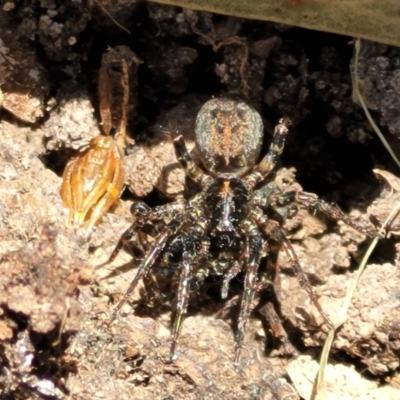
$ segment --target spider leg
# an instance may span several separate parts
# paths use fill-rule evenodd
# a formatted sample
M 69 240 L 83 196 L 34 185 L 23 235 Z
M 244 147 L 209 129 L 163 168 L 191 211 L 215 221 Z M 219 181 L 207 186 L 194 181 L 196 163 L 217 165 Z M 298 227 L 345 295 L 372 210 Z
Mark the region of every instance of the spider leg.
M 152 209 L 143 202 L 139 202 L 135 204 L 132 210 L 135 220 L 135 222 L 123 233 L 109 258 L 108 263 L 112 262 L 117 256 L 123 246 L 130 241 L 135 234 L 141 231 L 145 225 L 157 220 L 167 219 L 171 220 L 175 218 L 185 209 L 185 205 L 183 201 L 178 201 L 176 202 L 156 207 Z
M 270 248 L 270 251 L 267 258 L 267 268 L 268 276 L 272 278 L 261 280 L 257 285 L 257 291 L 260 291 L 272 286 L 275 298 L 275 302 L 271 299 L 264 304 L 258 311 L 264 317 L 267 324 L 273 337 L 279 340 L 281 344 L 281 354 L 290 354 L 293 352 L 293 348 L 290 343 L 288 335 L 282 323 L 280 309 L 280 305 L 282 297 L 282 286 L 280 276 L 279 274 L 280 268 L 278 261 L 278 249 L 274 249 L 275 246 Z
M 279 273 L 280 269 L 278 262 L 278 256 L 277 251 L 272 252 L 268 252 L 267 259 L 267 270 L 268 276 L 260 276 L 260 280 L 255 284 L 255 290 L 258 292 L 263 290 L 271 286 L 272 286 L 276 297 L 278 302 L 281 302 L 282 296 L 282 288 L 281 281 Z
M 133 236 L 143 227 L 138 221 L 135 221 L 122 235 L 113 251 L 109 257 L 107 263 L 110 263 L 116 258 L 120 251 L 123 246 L 130 241 Z
M 291 124 L 290 120 L 286 118 L 282 118 L 276 126 L 274 132 L 273 138 L 268 152 L 258 165 L 254 167 L 252 172 L 243 178 L 243 181 L 247 184 L 250 189 L 253 189 L 257 184 L 263 180 L 268 176 L 275 166 L 279 156 L 283 151 L 287 134 L 288 134 L 288 128 Z
M 182 225 L 182 218 L 178 218 L 180 219 L 172 220 L 168 225 L 164 226 L 160 233 L 157 237 L 154 244 L 149 251 L 146 256 L 142 261 L 139 266 L 136 275 L 122 299 L 118 304 L 112 314 L 111 319 L 112 321 L 114 319 L 117 313 L 133 292 L 136 286 L 140 280 L 148 271 L 154 264 L 157 260 L 160 254 L 163 250 L 167 242 L 170 237 L 178 232 Z M 132 228 L 135 224 L 130 227 Z
M 162 256 L 158 260 L 159 264 L 152 267 L 153 270 L 160 274 L 164 274 L 164 276 L 179 276 L 182 262 L 181 260 L 175 262 L 171 260 L 171 256 L 178 253 L 182 256 L 183 252 L 183 244 L 185 240 L 185 234 L 179 234 L 169 241 L 168 246 L 163 252 Z M 202 285 L 205 279 L 209 275 L 209 271 L 208 267 L 210 258 L 209 250 L 210 242 L 204 238 L 203 238 L 200 249 L 196 253 L 196 268 L 190 281 L 190 292 L 198 291 Z M 173 253 L 170 252 L 171 248 L 175 248 Z
M 149 209 L 149 213 L 148 215 L 151 220 L 156 220 L 167 219 L 171 220 L 174 219 L 185 210 L 186 205 L 186 201 L 183 199 L 179 199 L 171 203 L 170 203 Z
M 245 276 L 243 296 L 241 302 L 236 334 L 235 335 L 235 348 L 234 365 L 239 365 L 241 350 L 243 346 L 244 337 L 247 323 L 250 312 L 251 305 L 253 301 L 255 293 L 255 287 L 258 269 L 260 261 L 262 245 L 262 238 L 260 232 L 256 227 L 252 226 L 249 235 L 248 243 L 246 243 L 247 251 L 246 250 L 247 255 L 246 272 Z
M 382 237 L 381 235 L 374 227 L 363 225 L 355 221 L 341 211 L 338 205 L 334 203 L 329 203 L 319 198 L 316 194 L 299 191 L 290 191 L 279 196 L 279 204 L 287 204 L 293 201 L 302 204 L 306 207 L 321 212 L 331 219 L 337 221 L 341 221 L 358 231 L 370 237 Z
M 273 302 L 267 302 L 264 306 L 259 309 L 259 313 L 264 317 L 267 323 L 274 338 L 278 339 L 281 343 L 282 347 L 281 354 L 293 354 L 293 347 L 290 342 L 288 335 L 285 329 L 282 324 L 281 318 L 280 317 L 275 309 Z
M 150 209 L 145 203 L 139 202 L 133 208 L 132 212 L 135 218 L 135 222 L 123 233 L 108 260 L 109 263 L 113 261 L 117 256 L 121 249 L 126 243 L 130 241 L 133 236 L 143 227 L 147 219 Z
M 170 351 L 170 360 L 172 361 L 176 359 L 175 353 L 178 339 L 181 329 L 183 315 L 186 313 L 189 300 L 190 290 L 190 283 L 193 276 L 193 270 L 201 257 L 201 247 L 203 238 L 207 230 L 208 222 L 201 217 L 200 220 L 190 227 L 184 234 L 187 239 L 184 243 L 184 248 L 183 252 L 180 276 L 176 307 L 176 312 L 172 332 L 172 341 Z
M 209 271 L 208 267 L 210 258 L 210 243 L 209 239 L 205 239 L 204 236 L 201 245 L 201 247 L 196 257 L 196 264 L 197 268 L 191 280 L 190 285 L 190 290 L 191 292 L 199 290 L 205 279 L 209 275 Z
M 326 313 L 325 313 L 320 304 L 314 290 L 309 281 L 306 275 L 302 269 L 296 254 L 290 242 L 286 237 L 283 231 L 279 226 L 276 221 L 270 220 L 263 214 L 261 210 L 256 210 L 253 214 L 255 217 L 259 226 L 260 226 L 267 237 L 275 240 L 286 253 L 290 261 L 290 263 L 296 277 L 299 281 L 301 287 L 308 295 L 313 304 L 325 321 L 330 327 L 334 326 Z
M 185 171 L 188 177 L 199 184 L 204 188 L 214 181 L 212 177 L 203 171 L 192 159 L 188 152 L 183 136 L 179 132 L 177 128 L 173 132 L 173 143 L 175 150 L 176 156 L 179 162 Z
M 239 260 L 234 260 L 227 271 L 224 275 L 221 291 L 221 298 L 225 300 L 228 296 L 229 287 L 230 281 L 234 278 L 241 272 L 244 260 L 243 254 Z

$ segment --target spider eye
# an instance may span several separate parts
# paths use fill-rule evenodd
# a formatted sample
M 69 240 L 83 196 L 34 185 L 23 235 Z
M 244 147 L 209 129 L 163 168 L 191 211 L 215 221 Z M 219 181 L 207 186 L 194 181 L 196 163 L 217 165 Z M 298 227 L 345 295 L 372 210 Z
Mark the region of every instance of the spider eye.
M 263 126 L 261 118 L 258 112 L 245 103 L 227 99 L 212 99 L 205 104 L 201 109 L 197 117 L 195 127 L 196 138 L 203 164 L 210 172 L 224 174 L 242 175 L 247 172 L 253 167 L 259 156 L 262 144 L 263 130 Z

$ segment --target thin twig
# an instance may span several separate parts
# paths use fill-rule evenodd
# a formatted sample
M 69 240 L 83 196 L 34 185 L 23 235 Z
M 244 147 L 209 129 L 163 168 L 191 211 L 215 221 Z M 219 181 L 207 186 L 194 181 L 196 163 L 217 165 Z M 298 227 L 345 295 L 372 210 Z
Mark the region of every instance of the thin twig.
M 126 28 L 115 20 L 104 6 L 100 4 L 101 3 L 97 0 L 94 0 L 95 2 L 109 18 L 121 29 L 123 30 L 129 34 L 131 34 L 131 32 Z
M 398 166 L 400 167 L 400 162 L 397 158 L 381 131 L 372 118 L 361 94 L 359 90 L 358 65 L 359 56 L 360 48 L 360 38 L 355 39 L 355 47 L 354 70 L 354 75 L 353 84 L 354 90 L 368 120 L 374 130 L 380 139 L 386 149 Z
M 348 310 L 351 304 L 357 286 L 362 274 L 366 267 L 368 261 L 378 242 L 379 238 L 374 238 L 365 253 L 357 271 L 355 272 L 352 284 L 347 293 L 345 301 L 339 314 L 334 321 L 334 328 L 331 329 L 324 344 L 320 359 L 319 370 L 313 386 L 313 391 L 311 395 L 311 400 L 322 400 L 327 397 L 323 390 L 324 378 L 324 373 L 328 362 L 330 351 L 337 329 L 343 325 L 346 321 L 348 316 Z M 387 150 L 400 168 L 400 163 L 380 130 L 372 118 L 366 106 L 363 98 L 359 90 L 358 81 L 358 65 L 360 46 L 360 40 L 358 37 L 355 42 L 354 81 L 353 79 L 354 90 L 370 124 L 380 139 Z M 400 211 L 400 201 L 386 219 L 380 230 L 381 236 L 384 237 L 386 227 L 390 226 L 393 220 Z

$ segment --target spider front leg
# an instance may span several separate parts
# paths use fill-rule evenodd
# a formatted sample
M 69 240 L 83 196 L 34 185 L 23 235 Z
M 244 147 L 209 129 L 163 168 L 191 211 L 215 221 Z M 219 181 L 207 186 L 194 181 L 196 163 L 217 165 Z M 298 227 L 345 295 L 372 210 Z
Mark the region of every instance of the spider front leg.
M 246 327 L 250 312 L 251 305 L 253 301 L 256 290 L 256 280 L 261 256 L 262 242 L 261 232 L 255 227 L 252 226 L 247 229 L 250 229 L 248 242 L 246 244 L 247 250 L 246 248 L 247 261 L 245 266 L 246 270 L 244 285 L 244 290 L 241 302 L 236 334 L 235 335 L 235 348 L 234 365 L 238 366 L 240 361 L 240 355 L 243 344 Z
M 286 237 L 283 231 L 279 226 L 276 221 L 270 220 L 263 214 L 261 210 L 256 209 L 253 214 L 258 224 L 267 237 L 277 242 L 286 253 L 294 273 L 299 282 L 301 287 L 308 295 L 311 301 L 325 321 L 332 329 L 334 325 L 326 313 L 325 313 L 320 304 L 314 290 L 309 281 L 306 274 L 304 272 L 301 267 L 298 259 L 293 247 L 290 242 Z
M 117 256 L 123 246 L 130 241 L 133 236 L 140 230 L 141 230 L 146 222 L 147 218 L 150 208 L 144 202 L 139 202 L 133 208 L 132 212 L 135 218 L 135 222 L 123 233 L 108 260 L 108 263 L 111 263 Z
M 248 256 L 248 250 L 246 245 L 245 248 L 241 254 L 233 259 L 229 259 L 224 255 L 220 254 L 218 258 L 209 261 L 209 268 L 213 275 L 223 276 L 223 280 L 221 290 L 221 298 L 225 300 L 228 296 L 229 286 L 231 281 L 241 272 L 246 261 Z
M 229 285 L 233 278 L 234 278 L 241 272 L 243 265 L 244 260 L 243 259 L 243 255 L 242 255 L 239 260 L 234 260 L 232 264 L 233 265 L 230 265 L 227 271 L 224 275 L 221 291 L 221 297 L 222 299 L 226 299 L 228 297 Z
M 145 224 L 151 224 L 155 221 L 166 219 L 172 220 L 178 215 L 182 213 L 185 208 L 185 204 L 183 200 L 153 208 L 152 209 L 141 201 L 133 206 L 132 213 L 135 219 L 134 223 L 123 233 L 112 253 L 109 258 L 108 263 L 112 262 L 117 256 L 123 246 L 130 241 L 135 234 L 142 230 Z
M 280 315 L 277 312 L 272 302 L 267 302 L 264 306 L 259 309 L 259 313 L 263 316 L 270 329 L 270 331 L 274 339 L 278 339 L 281 345 L 281 349 L 280 354 L 285 355 L 293 354 L 294 349 L 289 340 L 288 335 L 282 323 Z
M 205 219 L 201 218 L 192 226 L 186 231 L 182 233 L 186 239 L 184 242 L 180 276 L 174 321 L 172 333 L 172 340 L 170 352 L 170 360 L 174 361 L 176 357 L 175 353 L 178 340 L 181 329 L 183 315 L 186 313 L 189 300 L 190 290 L 190 284 L 193 277 L 193 270 L 201 258 L 202 254 L 200 250 L 201 248 L 203 238 L 209 224 Z
M 263 279 L 260 275 L 260 280 L 257 286 L 257 291 L 261 291 L 269 288 L 271 291 L 271 285 L 275 299 L 270 298 L 258 311 L 265 319 L 266 322 L 274 339 L 278 339 L 281 345 L 281 354 L 293 354 L 293 348 L 290 343 L 288 335 L 282 323 L 280 306 L 282 298 L 282 287 L 280 275 L 280 267 L 278 261 L 278 251 L 280 250 L 273 248 L 276 246 L 271 246 L 266 260 L 267 264 L 267 275 Z
M 135 277 L 131 283 L 127 291 L 113 312 L 111 318 L 112 321 L 118 312 L 131 295 L 136 287 L 138 283 L 149 270 L 155 263 L 159 257 L 161 253 L 165 247 L 169 238 L 170 238 L 178 232 L 182 225 L 183 215 L 180 218 L 173 220 L 162 229 L 160 233 L 157 237 L 154 244 L 148 252 L 146 256 L 139 265 L 138 270 Z M 135 224 L 133 224 L 127 232 L 132 228 Z

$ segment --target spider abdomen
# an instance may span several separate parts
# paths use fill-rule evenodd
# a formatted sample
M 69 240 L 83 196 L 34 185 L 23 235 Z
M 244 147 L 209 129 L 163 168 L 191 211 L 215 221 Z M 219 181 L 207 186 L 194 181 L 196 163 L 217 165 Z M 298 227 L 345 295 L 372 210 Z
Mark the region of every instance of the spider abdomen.
M 197 117 L 195 126 L 196 138 L 202 161 L 209 172 L 217 174 L 222 173 L 236 175 L 242 175 L 250 170 L 256 162 L 259 156 L 261 149 L 263 134 L 263 124 L 259 113 L 245 103 L 227 99 L 212 99 L 205 104 L 201 109 Z

